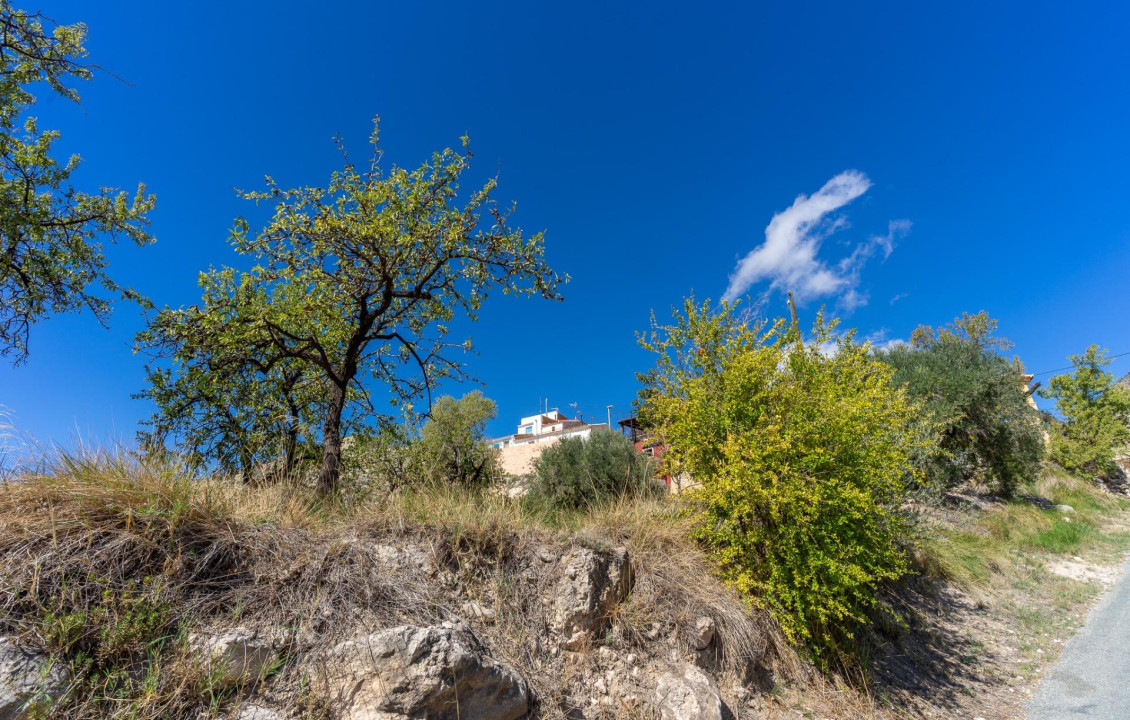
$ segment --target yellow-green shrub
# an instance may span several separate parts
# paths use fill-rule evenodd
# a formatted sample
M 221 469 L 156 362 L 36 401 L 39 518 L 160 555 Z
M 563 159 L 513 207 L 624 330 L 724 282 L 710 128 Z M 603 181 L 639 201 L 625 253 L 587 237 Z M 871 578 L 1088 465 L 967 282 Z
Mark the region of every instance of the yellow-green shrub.
M 656 368 L 645 376 L 641 417 L 671 445 L 664 459 L 671 474 L 687 474 L 700 485 L 687 495 L 700 539 L 715 553 L 725 578 L 773 612 L 786 632 L 824 662 L 842 660 L 849 653 L 854 631 L 875 605 L 878 586 L 907 572 L 899 540 L 906 529 L 898 508 L 909 472 L 909 456 L 919 441 L 909 429 L 916 407 L 890 381 L 890 370 L 849 337 L 833 342 L 832 327 L 819 320 L 808 345 L 780 322 L 770 326 L 736 312 L 735 306 L 723 303 L 718 311 L 691 299 L 670 326 L 658 326 L 640 343 L 660 356 Z

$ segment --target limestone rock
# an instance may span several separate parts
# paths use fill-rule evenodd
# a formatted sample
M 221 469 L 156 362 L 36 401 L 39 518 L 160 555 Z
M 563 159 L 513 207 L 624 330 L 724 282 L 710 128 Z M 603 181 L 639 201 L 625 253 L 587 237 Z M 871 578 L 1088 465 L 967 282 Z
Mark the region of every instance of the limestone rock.
M 48 656 L 18 647 L 9 639 L 0 637 L 0 720 L 18 720 L 26 716 L 26 712 L 37 704 L 49 705 L 62 696 L 69 682 L 69 675 L 63 664 L 51 660 Z
M 228 687 L 261 679 L 278 657 L 272 640 L 263 633 L 241 626 L 223 632 L 195 633 L 189 637 L 189 644 L 201 658 L 207 671 L 214 675 L 219 684 Z
M 660 677 L 655 692 L 655 706 L 661 720 L 722 720 L 722 700 L 717 684 L 709 675 L 699 668 L 686 663 L 679 672 L 666 674 Z
M 283 720 L 283 715 L 276 711 L 253 703 L 243 703 L 238 709 L 236 713 L 232 716 L 232 720 Z
M 527 713 L 530 695 L 526 682 L 515 670 L 488 657 L 478 640 L 466 627 L 434 627 L 400 626 L 339 644 L 332 650 L 327 675 L 333 697 L 341 713 L 341 720 L 407 720 L 412 717 L 438 720 L 513 720 Z
M 696 650 L 704 650 L 709 646 L 715 635 L 716 627 L 715 622 L 710 616 L 702 616 L 697 619 L 692 633 L 693 643 Z
M 492 624 L 495 619 L 495 613 L 493 609 L 478 602 L 474 601 L 469 601 L 462 604 L 461 609 L 466 617 L 476 619 L 488 624 Z
M 554 573 L 558 579 L 552 588 L 553 596 L 549 626 L 562 649 L 577 650 L 598 636 L 615 605 L 624 599 L 631 590 L 633 579 L 627 550 L 621 547 L 608 552 L 600 552 L 587 548 L 577 547 L 561 558 Z

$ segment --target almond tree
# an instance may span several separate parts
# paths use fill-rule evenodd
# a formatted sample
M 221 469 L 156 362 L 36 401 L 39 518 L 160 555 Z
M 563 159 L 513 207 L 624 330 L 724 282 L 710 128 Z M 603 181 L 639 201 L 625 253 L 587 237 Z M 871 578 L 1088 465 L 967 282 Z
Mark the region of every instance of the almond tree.
M 137 335 L 137 349 L 156 359 L 146 366 L 148 386 L 134 397 L 152 401 L 157 408 L 138 435 L 141 446 L 155 452 L 170 442 L 190 465 L 240 473 L 246 482 L 252 479 L 254 465 L 264 463 L 287 475 L 296 468 L 301 451 L 316 441 L 319 403 L 324 399 L 324 388 L 300 361 L 262 359 L 253 352 L 240 319 L 267 300 L 250 285 L 237 286 L 234 270 L 201 273 L 202 303 L 181 309 L 165 308 L 151 318 L 147 328 Z M 231 307 L 239 310 L 235 317 L 226 313 Z
M 51 314 L 89 309 L 102 324 L 107 323 L 111 304 L 106 294 L 137 297 L 108 277 L 102 243 L 125 237 L 141 245 L 153 242 L 146 229 L 154 200 L 140 184 L 134 196 L 104 188 L 94 195 L 78 191 L 68 184 L 81 159 L 76 155 L 62 161 L 51 154 L 59 132 L 40 129 L 36 118 L 28 114 L 36 100 L 30 89 L 41 82 L 68 100 L 78 101 L 78 93 L 66 84 L 68 80 L 88 80 L 96 68 L 84 64 L 86 25 L 59 25 L 41 14 L 15 10 L 7 0 L 0 0 L 0 356 L 11 356 L 17 364 L 26 359 L 31 326 Z
M 443 378 L 466 376 L 461 357 L 471 348 L 470 340 L 450 341 L 449 326 L 458 316 L 473 320 L 491 290 L 560 299 L 558 288 L 563 281 L 544 260 L 542 232 L 528 236 L 508 223 L 509 210 L 500 209 L 491 196 L 497 184 L 493 178 L 461 201 L 459 180 L 472 159 L 465 136 L 460 151 L 446 148 L 412 171 L 395 166 L 383 171 L 376 124 L 371 139 L 374 151 L 367 169 L 359 170 L 347 160 L 326 185 L 283 189 L 268 176 L 266 191 L 245 193 L 246 198 L 275 204 L 272 219 L 256 233 L 244 219 L 237 220 L 231 237 L 234 248 L 258 262 L 250 271 L 214 270 L 208 274 L 230 273 L 231 287 L 202 306 L 200 344 L 232 348 L 269 371 L 281 364 L 296 363 L 325 391 L 320 405 L 322 465 L 317 483 L 323 492 L 336 491 L 341 467 L 342 420 L 353 399 L 369 391 L 385 393 L 392 405 L 407 410 L 422 397 L 430 403 L 432 387 Z M 360 416 L 376 415 L 361 407 Z

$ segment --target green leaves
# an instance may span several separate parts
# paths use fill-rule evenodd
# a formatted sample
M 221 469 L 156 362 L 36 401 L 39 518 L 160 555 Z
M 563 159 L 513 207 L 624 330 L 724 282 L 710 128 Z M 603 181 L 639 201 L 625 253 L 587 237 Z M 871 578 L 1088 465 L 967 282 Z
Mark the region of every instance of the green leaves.
M 424 425 L 412 451 L 419 481 L 451 482 L 466 486 L 480 486 L 490 482 L 499 474 L 496 450 L 487 445 L 485 435 L 486 423 L 496 416 L 496 404 L 476 389 L 458 400 L 450 396 L 442 396 L 432 406 L 429 420 Z
M 1050 456 L 1068 470 L 1093 479 L 1106 476 L 1116 471 L 1114 460 L 1116 454 L 1130 443 L 1130 391 L 1116 384 L 1116 378 L 1106 369 L 1110 364 L 1107 351 L 1093 344 L 1081 355 L 1068 357 L 1075 369 L 1072 374 L 1054 376 L 1040 393 L 1042 397 L 1055 399 L 1058 410 L 1064 421 L 1063 425 L 1053 425 L 1050 442 Z
M 233 248 L 257 261 L 251 271 L 212 270 L 201 277 L 205 298 L 194 321 L 201 330 L 188 345 L 225 358 L 224 366 L 254 366 L 255 373 L 232 372 L 233 383 L 262 381 L 281 368 L 292 368 L 322 391 L 317 403 L 323 460 L 320 484 L 325 491 L 335 490 L 339 473 L 342 418 L 350 406 L 362 421 L 380 415 L 370 406 L 367 379 L 396 406 L 409 406 L 430 394 L 440 379 L 466 376 L 460 358 L 470 347 L 470 340 L 448 339 L 450 324 L 459 316 L 473 320 L 493 289 L 560 300 L 558 287 L 568 279 L 557 276 L 545 261 L 542 233 L 529 236 L 509 225 L 510 212 L 501 210 L 490 195 L 498 184 L 493 178 L 461 200 L 460 177 L 470 167 L 471 152 L 444 149 L 415 169 L 382 168 L 375 122 L 372 163 L 363 172 L 347 160 L 324 187 L 283 188 L 267 176 L 265 190 L 243 193 L 246 199 L 275 204 L 269 223 L 256 232 L 240 217 L 230 231 Z M 181 371 L 192 364 L 178 359 Z
M 0 354 L 18 363 L 26 359 L 31 326 L 50 314 L 88 309 L 103 325 L 108 321 L 112 295 L 138 300 L 136 293 L 120 286 L 107 275 L 102 242 L 126 238 L 140 245 L 151 243 L 147 216 L 156 201 L 141 184 L 133 195 L 104 188 L 95 194 L 80 193 L 67 183 L 81 161 L 76 154 L 62 164 L 51 153 L 59 132 L 40 130 L 36 118 L 24 115 L 36 101 L 28 86 L 41 81 L 68 99 L 78 101 L 78 94 L 65 83 L 71 79 L 90 79 L 93 68 L 82 64 L 86 25 L 57 26 L 40 15 L 13 9 L 6 0 L 0 0 L 0 24 L 4 31 L 0 44 Z
M 640 344 L 658 354 L 656 367 L 644 377 L 640 417 L 669 447 L 663 458 L 666 472 L 698 483 L 686 496 L 697 521 L 697 537 L 713 552 L 726 579 L 772 611 L 790 637 L 808 646 L 822 663 L 843 660 L 851 651 L 853 631 L 876 605 L 876 590 L 907 570 L 900 544 L 907 531 L 899 507 L 918 440 L 908 431 L 918 407 L 890 383 L 891 369 L 871 358 L 868 346 L 856 344 L 850 335 L 837 339 L 835 353 L 821 353 L 821 346 L 833 341 L 834 324 L 817 319 L 811 342 L 801 343 L 796 331 L 781 321 L 766 324 L 725 301 L 716 307 L 689 299 L 670 325 L 656 325 Z
M 1021 380 L 1022 366 L 1000 354 L 1012 345 L 1005 339 L 993 335 L 998 323 L 983 311 L 976 314 L 966 313 L 936 332 L 926 325 L 914 331 L 910 346 L 899 346 L 876 353 L 877 358 L 895 368 L 894 383 L 906 387 L 910 395 L 924 404 L 918 432 L 938 437 L 938 444 L 927 453 L 914 459 L 922 474 L 922 482 L 934 492 L 942 493 L 963 483 L 975 480 L 1008 497 L 1020 485 L 1034 480 L 1044 451 L 1038 412 L 1027 403 Z

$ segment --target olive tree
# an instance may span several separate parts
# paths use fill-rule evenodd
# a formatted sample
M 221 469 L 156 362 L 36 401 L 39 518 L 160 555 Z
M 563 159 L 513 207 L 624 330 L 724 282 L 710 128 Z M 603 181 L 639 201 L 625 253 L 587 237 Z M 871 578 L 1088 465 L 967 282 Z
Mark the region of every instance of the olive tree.
M 496 416 L 496 404 L 476 389 L 458 400 L 450 396 L 442 396 L 432 406 L 429 418 L 420 431 L 420 436 L 413 449 L 420 478 L 432 481 L 457 483 L 466 486 L 478 486 L 488 483 L 498 475 L 498 451 L 488 445 L 485 433 L 487 423 Z
M 0 0 L 0 356 L 12 357 L 15 364 L 26 360 L 31 326 L 51 314 L 89 309 L 103 325 L 108 321 L 111 301 L 106 294 L 137 298 L 135 293 L 118 285 L 107 275 L 103 243 L 125 237 L 142 246 L 153 241 L 146 229 L 155 198 L 141 184 L 133 195 L 104 188 L 95 193 L 82 192 L 70 186 L 70 178 L 81 162 L 78 154 L 62 159 L 53 155 L 53 146 L 60 136 L 58 131 L 40 129 L 37 119 L 29 113 L 37 99 L 31 90 L 42 83 L 64 98 L 78 102 L 78 94 L 67 81 L 91 79 L 95 67 L 83 62 L 87 54 L 83 45 L 88 30 L 84 24 L 60 25 L 41 14 L 14 9 L 7 0 Z
M 1019 362 L 1002 354 L 1012 345 L 1007 339 L 995 335 L 998 323 L 983 311 L 975 314 L 966 313 L 937 330 L 925 325 L 914 330 L 910 343 L 875 352 L 878 359 L 895 368 L 892 381 L 922 403 L 923 411 L 918 423 L 919 431 L 936 436 L 938 441 L 927 454 L 915 458 L 924 486 L 942 493 L 965 482 L 979 480 L 1006 497 L 1022 485 L 1035 480 L 1044 450 L 1038 411 L 1029 405 L 1020 379 L 1023 369 Z
M 206 275 L 229 274 L 231 281 L 204 305 L 201 345 L 238 348 L 240 355 L 268 370 L 294 362 L 324 393 L 319 405 L 322 464 L 317 485 L 325 492 L 336 491 L 341 468 L 342 421 L 354 398 L 367 396 L 367 380 L 396 407 L 409 411 L 423 397 L 430 403 L 432 389 L 440 379 L 466 376 L 461 358 L 471 347 L 470 340 L 451 341 L 450 324 L 458 318 L 474 319 L 491 290 L 559 299 L 560 278 L 545 261 L 542 232 L 528 236 L 508 223 L 511 210 L 500 208 L 492 196 L 498 182 L 493 178 L 463 198 L 459 180 L 472 161 L 466 136 L 460 150 L 444 149 L 414 169 L 382 168 L 376 123 L 370 140 L 374 151 L 367 168 L 359 169 L 346 159 L 344 167 L 332 174 L 327 185 L 285 189 L 268 176 L 265 190 L 245 193 L 245 198 L 274 205 L 272 218 L 255 233 L 245 219 L 237 219 L 231 236 L 234 248 L 257 263 L 249 271 L 213 270 Z M 377 414 L 363 409 L 362 418 Z

